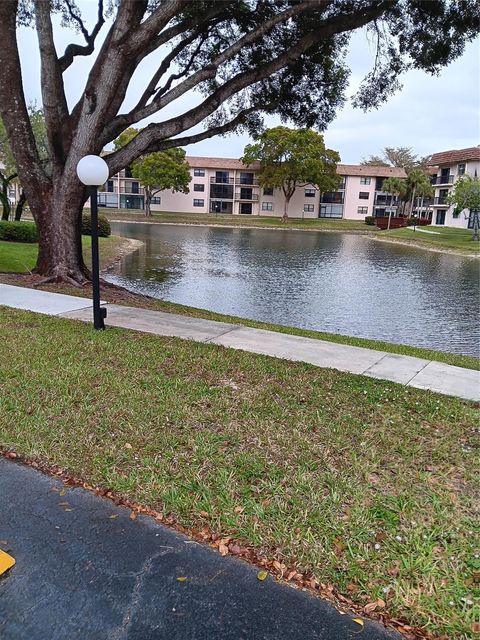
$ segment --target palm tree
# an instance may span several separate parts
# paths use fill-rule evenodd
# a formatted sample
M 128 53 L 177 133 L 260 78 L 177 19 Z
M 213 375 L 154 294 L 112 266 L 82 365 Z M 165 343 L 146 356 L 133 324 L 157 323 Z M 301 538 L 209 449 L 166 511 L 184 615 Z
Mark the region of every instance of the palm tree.
M 397 195 L 397 202 L 404 198 L 407 192 L 407 185 L 404 179 L 393 177 L 388 177 L 384 182 L 382 187 L 383 191 L 384 191 L 392 196 L 392 205 L 393 203 L 393 197 Z M 391 208 L 390 208 L 388 220 L 387 230 L 390 229 L 391 215 Z
M 411 217 L 413 212 L 414 201 L 416 192 L 418 193 L 419 189 L 424 190 L 430 185 L 430 181 L 427 175 L 422 169 L 417 167 L 408 172 L 407 181 L 407 187 L 410 194 L 410 202 L 409 217 Z
M 425 181 L 418 184 L 416 189 L 417 197 L 417 203 L 418 205 L 418 198 L 422 199 L 421 200 L 420 205 L 420 214 L 421 214 L 423 207 L 425 198 L 432 198 L 434 194 L 434 188 L 430 182 L 427 177 Z M 419 214 L 419 218 L 422 216 Z

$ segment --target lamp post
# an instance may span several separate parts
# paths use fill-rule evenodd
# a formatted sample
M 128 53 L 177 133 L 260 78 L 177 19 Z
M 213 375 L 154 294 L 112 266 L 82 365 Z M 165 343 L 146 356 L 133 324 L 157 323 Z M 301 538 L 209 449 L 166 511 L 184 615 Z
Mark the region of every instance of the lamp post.
M 109 169 L 107 164 L 101 157 L 93 155 L 87 155 L 80 160 L 77 166 L 77 174 L 81 182 L 89 188 L 91 204 L 91 238 L 92 262 L 93 315 L 94 323 L 94 328 L 98 330 L 105 329 L 104 320 L 107 314 L 106 309 L 100 307 L 100 287 L 99 264 L 98 229 L 98 214 L 97 187 L 105 183 L 109 176 Z
M 413 229 L 415 233 L 416 231 L 417 217 L 417 213 L 415 213 L 412 215 L 413 219 Z

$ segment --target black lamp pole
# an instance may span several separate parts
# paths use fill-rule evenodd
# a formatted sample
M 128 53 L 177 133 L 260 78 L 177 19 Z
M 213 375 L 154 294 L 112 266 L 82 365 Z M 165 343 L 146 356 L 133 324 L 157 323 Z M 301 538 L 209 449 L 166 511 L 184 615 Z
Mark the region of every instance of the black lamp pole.
M 104 319 L 106 318 L 107 312 L 106 308 L 101 308 L 100 303 L 100 290 L 99 255 L 98 230 L 98 213 L 97 190 L 97 186 L 90 186 L 91 210 L 91 238 L 92 260 L 92 277 L 93 299 L 93 309 L 94 327 L 97 331 L 105 329 Z

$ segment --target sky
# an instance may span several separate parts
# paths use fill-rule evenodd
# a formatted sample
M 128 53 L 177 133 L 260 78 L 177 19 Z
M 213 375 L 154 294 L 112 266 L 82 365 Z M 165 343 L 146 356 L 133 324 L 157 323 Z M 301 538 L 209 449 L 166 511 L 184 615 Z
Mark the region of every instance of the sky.
M 480 144 L 480 38 L 468 44 L 463 55 L 434 77 L 420 71 L 412 71 L 402 76 L 403 88 L 378 109 L 367 112 L 353 108 L 349 100 L 324 133 L 326 146 L 339 151 L 343 163 L 356 164 L 371 154 L 379 155 L 385 146 L 395 147 L 402 146 L 411 147 L 416 154 L 422 156 L 445 150 L 474 146 Z M 18 35 L 25 92 L 28 101 L 35 100 L 41 105 L 40 71 L 38 45 L 33 29 L 21 28 Z M 372 67 L 374 52 L 364 30 L 353 35 L 347 60 L 351 73 L 347 96 L 353 95 L 362 78 Z M 187 155 L 223 157 L 239 157 L 250 140 L 246 135 L 231 134 L 224 137 L 217 137 L 186 147 Z M 92 60 L 88 58 L 78 58 L 65 75 L 66 92 L 69 105 L 73 105 L 81 94 Z M 157 52 L 146 59 L 136 71 L 127 95 L 124 108 L 131 107 L 156 68 L 161 52 Z M 161 119 L 169 118 L 194 106 L 199 100 L 198 94 L 187 94 L 180 105 L 167 107 Z M 56 20 L 55 31 L 57 50 L 61 54 L 70 41 L 83 41 L 71 31 L 61 28 Z M 91 0 L 82 0 L 78 2 L 88 23 L 93 24 L 96 3 Z M 268 118 L 268 126 L 280 125 L 280 119 Z

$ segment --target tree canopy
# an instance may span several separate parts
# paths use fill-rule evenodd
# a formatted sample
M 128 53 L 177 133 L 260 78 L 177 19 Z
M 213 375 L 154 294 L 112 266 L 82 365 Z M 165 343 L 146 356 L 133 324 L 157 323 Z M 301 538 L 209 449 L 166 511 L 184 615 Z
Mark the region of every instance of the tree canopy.
M 371 155 L 361 161 L 361 165 L 382 166 L 391 166 L 405 169 L 407 172 L 418 167 L 425 167 L 430 157 L 431 156 L 420 157 L 413 152 L 412 148 L 408 147 L 385 147 L 380 155 Z
M 282 189 L 285 197 L 284 220 L 288 218 L 288 208 L 289 202 L 297 186 L 304 186 L 310 184 L 323 191 L 333 191 L 338 185 L 341 179 L 336 172 L 336 166 L 340 159 L 338 152 L 326 148 L 324 143 L 323 136 L 310 129 L 292 129 L 282 126 L 278 126 L 267 130 L 259 136 L 256 142 L 246 146 L 242 160 L 246 165 L 250 165 L 256 161 L 260 162 L 260 170 L 258 174 L 258 179 L 260 186 Z
M 480 209 L 480 178 L 468 175 L 464 175 L 456 182 L 452 191 L 447 198 L 447 202 L 456 206 L 458 210 L 462 211 L 466 209 L 470 210 L 475 209 Z
M 99 153 L 126 129 L 149 118 L 155 118 L 128 143 L 107 157 L 111 176 L 144 154 L 180 147 L 240 128 L 257 135 L 263 128 L 263 116 L 274 114 L 298 127 L 324 130 L 345 100 L 349 70 L 345 59 L 351 33 L 365 27 L 375 41 L 376 59 L 354 99 L 356 106 L 366 109 L 378 106 L 400 87 L 401 74 L 415 68 L 434 74 L 463 53 L 465 44 L 479 34 L 480 10 L 477 0 L 397 0 L 158 0 L 112 0 L 105 11 L 103 0 L 98 0 L 95 24 L 88 25 L 75 0 L 1 0 L 0 7 L 0 109 L 17 168 L 39 231 L 39 255 L 36 270 L 52 278 L 83 282 L 89 274 L 82 261 L 80 223 L 86 193 L 74 172 L 82 155 Z M 43 167 L 28 116 L 16 35 L 17 24 L 34 27 L 40 49 L 40 77 L 48 145 L 49 167 Z M 77 85 L 82 88 L 77 103 L 70 107 L 65 93 L 64 74 L 73 70 L 79 57 L 91 58 L 88 78 L 77 77 Z M 125 100 L 135 73 L 151 54 L 157 65 L 131 105 Z M 85 44 L 73 41 L 62 51 L 56 52 L 56 14 L 63 25 L 79 34 Z M 194 100 L 182 99 L 193 91 Z

